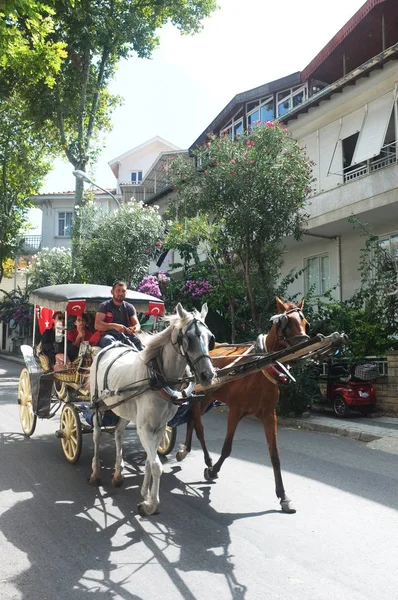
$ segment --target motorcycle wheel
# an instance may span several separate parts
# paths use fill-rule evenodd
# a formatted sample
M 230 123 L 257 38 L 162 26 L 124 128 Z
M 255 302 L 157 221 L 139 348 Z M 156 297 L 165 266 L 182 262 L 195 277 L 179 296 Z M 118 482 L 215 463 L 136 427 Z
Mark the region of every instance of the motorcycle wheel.
M 342 395 L 336 395 L 333 399 L 333 409 L 334 413 L 337 417 L 342 418 L 347 417 L 350 413 L 350 409 L 344 399 Z

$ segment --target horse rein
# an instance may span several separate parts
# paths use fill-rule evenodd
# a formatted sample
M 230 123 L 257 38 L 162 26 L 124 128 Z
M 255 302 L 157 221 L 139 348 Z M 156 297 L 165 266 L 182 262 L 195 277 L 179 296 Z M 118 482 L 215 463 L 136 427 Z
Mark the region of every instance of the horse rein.
M 204 327 L 210 331 L 206 324 L 200 319 L 194 318 L 188 325 L 185 329 L 181 329 L 178 331 L 177 338 L 175 342 L 173 342 L 172 337 L 170 338 L 172 346 L 177 353 L 181 356 L 185 358 L 190 368 L 194 371 L 194 367 L 198 362 L 204 358 L 209 358 L 211 361 L 211 355 L 203 353 L 193 361 L 190 358 L 187 352 L 184 350 L 182 342 L 183 340 L 183 336 L 186 335 L 191 327 L 195 327 L 195 332 L 196 336 L 200 339 L 200 333 L 198 323 L 201 323 Z M 212 336 L 210 342 L 213 341 L 213 348 L 214 346 L 214 336 Z M 175 349 L 177 345 L 178 349 Z M 208 350 L 211 350 L 210 346 Z
M 285 342 L 289 346 L 294 346 L 291 341 L 297 338 L 305 338 L 309 339 L 309 336 L 307 334 L 296 336 L 288 337 L 285 335 L 285 331 L 288 325 L 289 321 L 289 315 L 293 313 L 297 312 L 299 316 L 301 321 L 305 319 L 304 315 L 301 309 L 297 307 L 295 307 L 282 313 L 275 315 L 270 318 L 271 322 L 276 325 L 277 332 L 280 331 L 281 335 L 277 335 L 277 340 Z M 266 344 L 266 337 L 264 340 L 264 347 Z

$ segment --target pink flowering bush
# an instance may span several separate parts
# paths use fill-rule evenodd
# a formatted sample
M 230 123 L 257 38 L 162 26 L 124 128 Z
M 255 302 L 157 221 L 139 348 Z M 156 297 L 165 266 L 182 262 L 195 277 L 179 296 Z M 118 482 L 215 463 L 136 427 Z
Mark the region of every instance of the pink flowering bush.
M 170 282 L 170 278 L 166 272 L 162 271 L 155 275 L 147 275 L 144 277 L 139 285 L 138 290 L 139 292 L 144 293 L 160 298 L 162 297 L 162 291 L 164 294 L 164 286 Z
M 198 299 L 202 297 L 211 293 L 212 289 L 210 282 L 202 278 L 194 280 L 187 280 L 182 288 L 182 293 L 194 299 Z

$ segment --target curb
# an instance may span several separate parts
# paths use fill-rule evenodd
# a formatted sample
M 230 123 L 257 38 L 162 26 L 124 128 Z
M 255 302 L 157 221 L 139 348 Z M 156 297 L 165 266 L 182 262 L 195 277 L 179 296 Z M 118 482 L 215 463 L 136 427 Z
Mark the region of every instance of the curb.
M 310 431 L 317 431 L 323 433 L 328 433 L 345 437 L 359 441 L 368 442 L 381 439 L 382 435 L 377 435 L 370 433 L 351 430 L 345 427 L 337 427 L 316 423 L 311 423 L 310 421 L 291 418 L 278 418 L 278 424 L 282 427 L 288 427 L 298 429 L 304 429 Z
M 0 359 L 6 360 L 11 362 L 15 362 L 22 365 L 25 365 L 25 362 L 23 358 L 12 354 L 1 352 L 0 353 Z

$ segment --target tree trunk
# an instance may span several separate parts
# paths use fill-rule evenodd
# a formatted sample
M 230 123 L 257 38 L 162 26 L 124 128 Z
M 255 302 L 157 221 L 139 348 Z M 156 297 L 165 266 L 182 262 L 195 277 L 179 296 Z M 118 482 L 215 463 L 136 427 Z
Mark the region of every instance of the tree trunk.
M 255 306 L 252 289 L 249 271 L 249 262 L 247 254 L 244 260 L 240 254 L 237 254 L 241 262 L 244 273 L 245 280 L 246 286 L 247 298 L 252 317 L 254 325 L 258 330 L 259 326 L 259 321 Z

